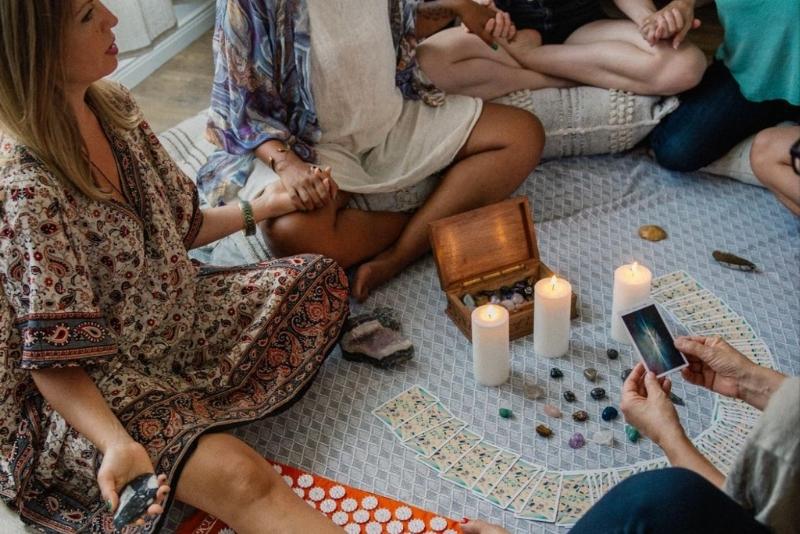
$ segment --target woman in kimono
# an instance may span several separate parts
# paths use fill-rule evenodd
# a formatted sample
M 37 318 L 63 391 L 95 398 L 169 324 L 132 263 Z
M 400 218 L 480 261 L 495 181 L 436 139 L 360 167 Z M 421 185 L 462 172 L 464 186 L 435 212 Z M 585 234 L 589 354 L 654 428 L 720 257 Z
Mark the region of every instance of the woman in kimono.
M 219 148 L 200 172 L 197 183 L 211 205 L 222 205 L 257 195 L 270 180 L 280 179 L 299 210 L 260 225 L 269 247 L 276 254 L 315 252 L 334 258 L 343 268 L 359 265 L 353 281 L 353 295 L 360 300 L 429 250 L 428 224 L 435 220 L 504 199 L 520 186 L 538 162 L 544 140 L 540 122 L 527 112 L 465 96 L 446 96 L 428 84 L 414 60 L 416 41 L 443 29 L 458 17 L 483 40 L 486 50 L 493 41 L 488 24 L 500 24 L 496 11 L 468 0 L 439 0 L 424 2 L 408 0 L 231 0 L 219 2 L 214 40 L 216 68 L 208 136 Z M 332 179 L 331 187 L 324 187 L 323 179 Z
M 241 534 L 261 532 L 341 532 L 291 492 L 266 460 L 240 440 L 219 431 L 284 410 L 306 390 L 335 342 L 348 311 L 346 277 L 333 261 L 317 256 L 297 256 L 234 269 L 205 269 L 190 260 L 186 250 L 295 210 L 286 191 L 277 183 L 251 202 L 200 211 L 196 188 L 167 155 L 125 89 L 100 80 L 118 65 L 112 28 L 118 21 L 98 0 L 6 0 L 0 3 L 0 130 L 12 137 L 3 144 L 0 172 L 0 404 L 0 496 L 24 521 L 46 532 L 110 532 L 121 489 L 139 474 L 159 473 L 161 488 L 149 514 L 163 512 L 174 498 L 222 518 Z M 161 515 L 147 515 L 142 530 L 157 531 Z

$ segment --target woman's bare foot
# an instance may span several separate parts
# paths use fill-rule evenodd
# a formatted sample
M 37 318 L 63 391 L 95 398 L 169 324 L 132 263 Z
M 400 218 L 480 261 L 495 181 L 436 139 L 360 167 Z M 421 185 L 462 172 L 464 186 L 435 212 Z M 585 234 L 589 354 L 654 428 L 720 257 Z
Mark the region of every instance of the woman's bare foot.
M 518 31 L 512 40 L 508 40 L 500 38 L 495 38 L 496 42 L 506 50 L 515 60 L 520 61 L 520 57 L 534 49 L 542 46 L 542 39 L 541 35 L 537 30 L 531 29 L 524 29 Z
M 356 271 L 351 289 L 352 296 L 359 302 L 364 302 L 369 296 L 371 291 L 387 282 L 395 276 L 403 269 L 405 265 L 400 265 L 396 260 L 392 258 L 389 251 L 385 251 L 374 258 L 363 263 Z
M 492 524 L 479 520 L 472 520 L 461 526 L 464 534 L 510 534 L 507 530 L 497 525 Z

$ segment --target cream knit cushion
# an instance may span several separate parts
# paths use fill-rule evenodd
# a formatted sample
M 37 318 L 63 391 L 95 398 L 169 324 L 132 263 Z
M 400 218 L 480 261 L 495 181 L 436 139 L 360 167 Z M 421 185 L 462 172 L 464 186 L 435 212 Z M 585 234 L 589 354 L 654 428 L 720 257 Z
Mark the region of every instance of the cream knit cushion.
M 630 149 L 647 136 L 663 117 L 678 107 L 678 99 L 641 96 L 622 91 L 601 89 L 593 87 L 581 86 L 563 89 L 524 90 L 512 93 L 494 102 L 520 107 L 534 113 L 542 122 L 547 135 L 543 157 L 549 159 L 569 156 L 617 153 Z

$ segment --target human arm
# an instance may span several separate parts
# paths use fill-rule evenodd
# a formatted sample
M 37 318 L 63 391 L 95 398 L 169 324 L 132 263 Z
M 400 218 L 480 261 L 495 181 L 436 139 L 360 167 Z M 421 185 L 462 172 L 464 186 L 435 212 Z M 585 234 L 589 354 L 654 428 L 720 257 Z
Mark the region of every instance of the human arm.
M 291 169 L 307 168 L 317 159 L 311 141 L 319 135 L 319 125 L 305 97 L 309 82 L 302 71 L 296 69 L 294 51 L 286 37 L 294 31 L 292 18 L 266 12 L 275 8 L 272 2 L 263 3 L 240 0 L 232 0 L 219 5 L 214 38 L 215 73 L 207 131 L 208 138 L 227 153 L 236 156 L 254 155 L 269 166 L 270 156 L 277 161 L 290 157 L 298 163 L 278 175 L 292 196 L 297 210 L 309 210 L 323 205 L 329 198 L 319 198 L 315 181 L 305 173 L 292 173 Z M 231 180 L 221 168 L 219 179 L 203 180 L 201 186 L 208 201 L 215 206 L 230 200 L 229 190 L 218 180 Z M 278 154 L 279 149 L 286 150 L 286 154 Z
M 195 248 L 208 244 L 245 228 L 245 221 L 242 207 L 237 202 L 228 205 L 206 209 L 202 213 L 202 224 L 190 247 Z M 250 203 L 255 224 L 296 211 L 292 197 L 281 181 L 271 183 L 255 198 Z M 330 197 L 335 198 L 339 189 L 328 174 L 319 169 L 315 174 L 315 179 L 321 183 Z
M 642 363 L 638 363 L 623 384 L 621 408 L 627 422 L 635 427 L 663 450 L 671 465 L 692 470 L 719 487 L 724 484 L 725 478 L 694 446 L 689 439 L 680 423 L 677 413 L 669 397 L 672 385 L 669 378 L 659 381 L 652 372 L 647 371 Z
M 132 469 L 123 467 L 128 456 L 119 452 L 126 433 L 108 406 L 94 383 L 83 370 L 117 354 L 117 340 L 98 307 L 90 278 L 91 273 L 80 242 L 73 237 L 82 220 L 79 209 L 64 192 L 58 180 L 40 166 L 30 164 L 17 167 L 12 163 L 0 184 L 0 197 L 5 199 L 0 205 L 0 283 L 22 342 L 6 364 L 28 372 L 44 397 L 76 431 L 85 436 L 105 455 L 98 479 L 104 497 L 116 505 L 116 493 L 130 478 L 124 478 Z M 102 481 L 113 473 L 120 486 Z M 140 472 L 152 472 L 153 468 L 145 454 L 147 469 Z M 134 466 L 144 469 L 138 462 Z
M 458 17 L 469 31 L 477 35 L 489 45 L 493 44 L 492 32 L 495 24 L 501 24 L 498 16 L 507 18 L 507 14 L 502 14 L 489 2 L 478 2 L 471 0 L 435 0 L 427 2 L 422 2 L 418 4 L 416 15 L 416 36 L 421 39 L 429 36 L 441 30 Z M 495 21 L 492 26 L 488 25 L 490 21 Z
M 111 410 L 93 381 L 81 367 L 66 367 L 31 370 L 32 377 L 41 394 L 69 425 L 95 445 L 103 457 L 97 476 L 98 485 L 110 512 L 117 509 L 119 494 L 124 485 L 139 475 L 153 472 L 154 468 L 145 448 L 131 437 Z M 159 479 L 159 488 L 156 502 L 149 507 L 147 512 L 153 516 L 163 512 L 162 503 L 170 488 L 165 482 L 167 478 L 162 475 Z
M 334 198 L 337 190 L 335 183 L 332 179 L 330 166 L 324 169 L 306 162 L 279 140 L 270 140 L 256 148 L 255 155 L 278 174 L 296 210 L 309 211 L 323 207 Z
M 722 339 L 718 337 L 689 336 L 677 338 L 674 345 L 688 358 L 689 366 L 682 370 L 683 378 L 693 384 L 702 386 L 717 393 L 730 397 L 739 399 L 762 411 L 765 409 L 773 393 L 778 390 L 785 379 L 785 375 L 773 370 L 758 365 L 752 362 Z
M 645 19 L 658 11 L 657 8 L 652 0 L 614 0 L 614 2 L 619 9 L 632 21 L 640 28 Z

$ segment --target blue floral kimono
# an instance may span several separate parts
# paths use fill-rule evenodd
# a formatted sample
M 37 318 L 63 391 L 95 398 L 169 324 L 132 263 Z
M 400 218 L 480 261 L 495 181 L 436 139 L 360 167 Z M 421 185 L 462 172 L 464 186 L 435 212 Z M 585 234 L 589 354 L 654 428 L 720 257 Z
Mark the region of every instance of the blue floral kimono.
M 217 9 L 214 41 L 215 73 L 207 135 L 210 141 L 220 147 L 199 171 L 198 185 L 210 206 L 222 205 L 235 198 L 253 169 L 255 148 L 267 141 L 277 139 L 288 143 L 299 157 L 308 162 L 316 161 L 314 146 L 321 136 L 310 85 L 310 52 L 309 19 L 305 0 L 219 0 Z M 430 105 L 442 105 L 445 95 L 423 80 L 414 57 L 416 43 L 415 29 L 417 0 L 382 0 L 387 2 L 387 12 L 397 53 L 397 85 L 406 99 L 422 99 Z

